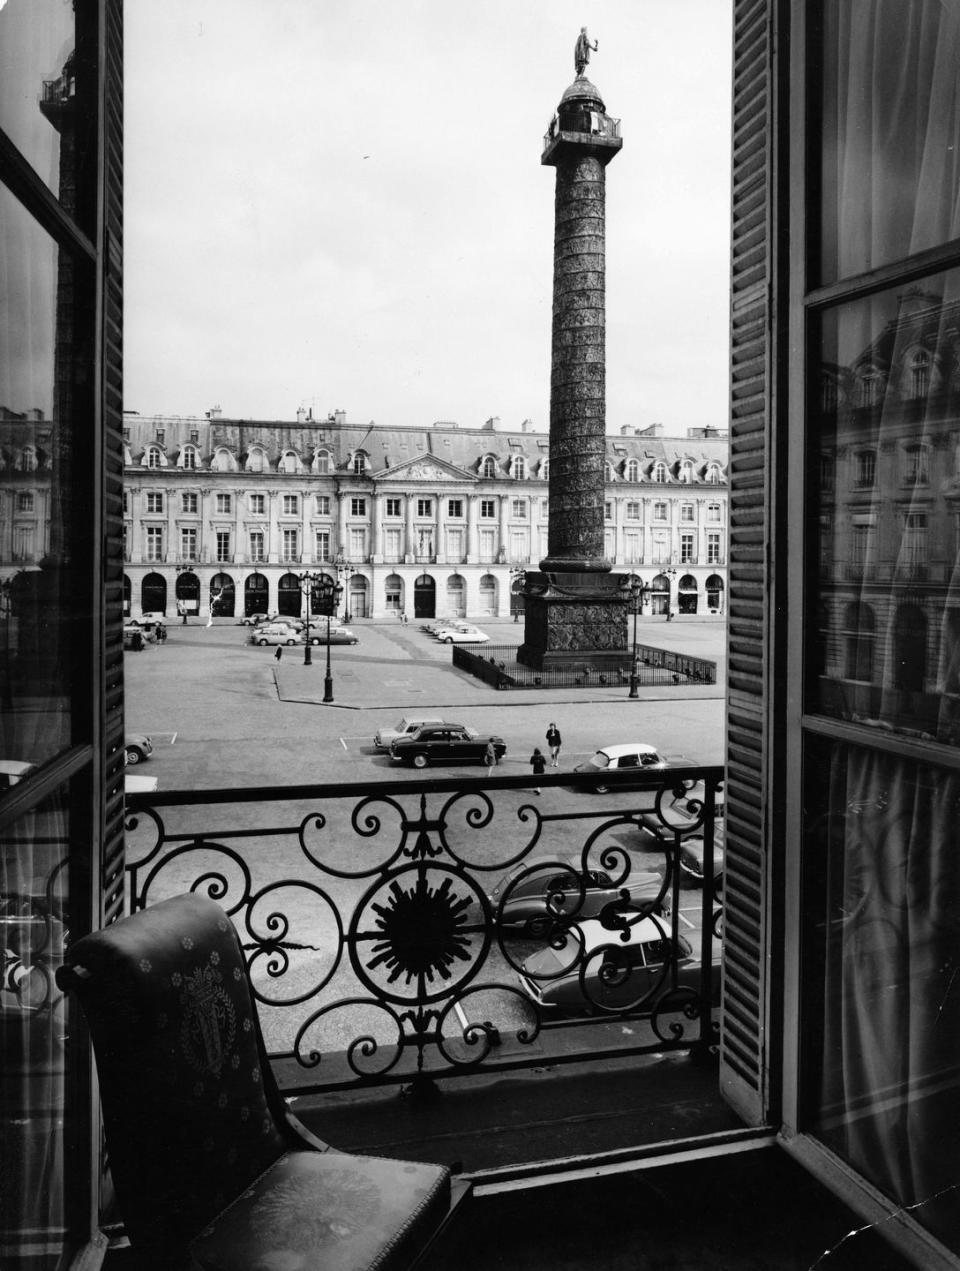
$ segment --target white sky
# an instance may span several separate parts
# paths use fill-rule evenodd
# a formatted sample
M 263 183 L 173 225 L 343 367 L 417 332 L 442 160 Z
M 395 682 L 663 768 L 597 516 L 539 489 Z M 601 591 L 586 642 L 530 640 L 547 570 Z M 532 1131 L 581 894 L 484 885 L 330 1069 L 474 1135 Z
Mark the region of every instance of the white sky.
M 145 414 L 198 415 L 218 403 L 229 416 L 292 420 L 300 404 L 320 415 L 343 408 L 351 422 L 423 426 L 441 418 L 474 427 L 496 414 L 509 426 L 548 427 L 554 171 L 539 162 L 546 125 L 574 74 L 573 47 L 581 24 L 600 45 L 586 72 L 623 128 L 623 149 L 607 169 L 607 431 L 662 421 L 670 433 L 701 425 L 727 426 L 731 23 L 729 0 L 149 0 L 125 5 L 125 406 Z

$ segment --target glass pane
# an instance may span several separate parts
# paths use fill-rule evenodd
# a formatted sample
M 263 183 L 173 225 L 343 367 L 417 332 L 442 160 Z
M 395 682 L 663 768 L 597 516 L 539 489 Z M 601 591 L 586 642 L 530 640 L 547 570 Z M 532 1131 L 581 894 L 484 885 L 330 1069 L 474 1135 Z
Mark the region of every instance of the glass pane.
M 82 636 L 76 620 L 89 612 L 89 596 L 80 604 L 78 593 L 89 529 L 84 527 L 74 481 L 74 443 L 82 422 L 89 436 L 89 408 L 83 406 L 75 388 L 85 380 L 84 401 L 89 400 L 90 352 L 72 333 L 90 324 L 79 297 L 90 292 L 89 265 L 78 266 L 56 245 L 7 191 L 0 186 L 0 215 L 8 250 L 0 255 L 0 327 L 7 337 L 0 344 L 0 764 L 39 764 L 72 744 L 70 694 L 77 677 L 90 674 L 83 660 L 89 640 Z M 19 773 L 0 773 L 1 782 Z
M 75 57 L 75 6 L 62 0 L 10 0 L 0 7 L 0 126 L 42 179 L 71 212 L 69 192 L 74 188 L 76 172 L 76 103 L 77 77 L 84 74 Z
M 960 1250 L 960 1210 L 956 1203 L 956 1181 L 960 1173 L 960 1140 L 952 1131 L 960 1113 L 960 856 L 956 849 L 956 829 L 960 819 L 960 775 L 892 756 L 819 741 L 811 746 L 806 767 L 809 816 L 805 876 L 809 898 L 803 973 L 808 1001 L 803 1023 L 811 1130 L 854 1168 L 954 1250 Z
M 0 1249 L 8 1252 L 17 1266 L 27 1250 L 36 1256 L 28 1261 L 39 1269 L 58 1267 L 65 1234 L 63 1160 L 66 1107 L 64 1101 L 67 1003 L 54 983 L 54 973 L 61 960 L 68 924 L 66 907 L 68 876 L 68 795 L 65 787 L 52 799 L 25 815 L 0 837 L 0 951 L 3 960 L 0 987 L 0 1052 L 4 1084 L 0 1137 L 8 1167 L 0 1171 Z
M 849 0 L 822 5 L 821 283 L 848 277 L 960 236 L 960 204 L 955 197 L 960 181 L 960 86 L 955 69 L 960 61 L 960 5 L 957 0 L 914 0 L 906 5 L 880 0 Z
M 807 709 L 953 745 L 960 744 L 960 427 L 960 270 L 925 278 L 922 286 L 891 290 L 822 314 L 812 358 L 821 378 L 810 390 L 819 409 L 813 411 L 808 465 L 811 602 L 807 656 Z

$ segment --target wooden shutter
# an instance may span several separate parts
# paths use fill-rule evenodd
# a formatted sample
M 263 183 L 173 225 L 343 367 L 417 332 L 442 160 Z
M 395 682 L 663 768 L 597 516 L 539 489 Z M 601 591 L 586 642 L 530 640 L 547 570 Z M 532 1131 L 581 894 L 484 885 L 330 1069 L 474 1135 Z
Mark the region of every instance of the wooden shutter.
M 101 466 L 103 497 L 104 547 L 103 576 L 105 614 L 103 648 L 102 734 L 104 745 L 104 797 L 102 850 L 100 866 L 103 926 L 121 916 L 123 903 L 124 825 L 123 601 L 123 555 L 122 242 L 123 77 L 122 0 L 106 0 L 103 11 L 104 87 L 102 98 L 102 197 L 100 250 L 102 369 L 101 392 Z
M 776 236 L 772 231 L 777 205 L 775 62 L 778 0 L 735 0 L 733 112 L 729 553 L 726 839 L 724 891 L 724 986 L 721 1038 L 721 1091 L 748 1123 L 761 1124 L 771 1118 L 773 1097 L 769 1015 L 771 925 L 769 853 L 775 801 L 768 796 L 778 749 L 772 724 L 772 657 L 774 514 L 773 392 L 777 375 L 776 334 L 771 297 L 777 277 Z

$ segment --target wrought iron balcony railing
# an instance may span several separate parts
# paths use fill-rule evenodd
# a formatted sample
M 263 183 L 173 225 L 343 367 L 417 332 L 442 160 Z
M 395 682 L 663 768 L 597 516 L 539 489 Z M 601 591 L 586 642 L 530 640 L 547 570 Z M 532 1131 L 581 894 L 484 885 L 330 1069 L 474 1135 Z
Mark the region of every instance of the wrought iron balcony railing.
M 271 1056 L 288 1093 L 394 1083 L 426 1083 L 454 1076 L 529 1067 L 545 1061 L 563 1063 L 674 1049 L 709 1051 L 716 1041 L 712 1010 L 717 1003 L 722 883 L 722 768 L 686 767 L 645 773 L 543 776 L 535 792 L 530 778 L 432 779 L 332 785 L 168 792 L 128 796 L 127 902 L 133 911 L 185 890 L 201 890 L 221 902 L 242 933 Z

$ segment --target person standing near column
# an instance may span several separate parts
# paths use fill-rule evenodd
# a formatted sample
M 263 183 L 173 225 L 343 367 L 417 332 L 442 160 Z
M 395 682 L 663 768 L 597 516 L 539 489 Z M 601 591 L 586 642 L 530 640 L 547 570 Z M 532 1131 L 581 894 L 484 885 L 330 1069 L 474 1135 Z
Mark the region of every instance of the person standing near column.
M 550 760 L 551 766 L 558 766 L 558 762 L 560 750 L 562 743 L 562 738 L 556 723 L 551 722 L 546 733 L 546 739 L 550 752 Z

